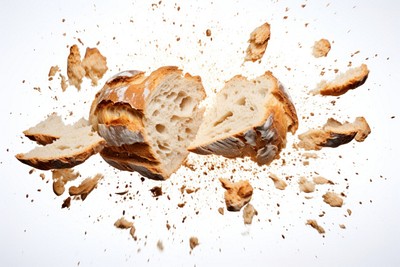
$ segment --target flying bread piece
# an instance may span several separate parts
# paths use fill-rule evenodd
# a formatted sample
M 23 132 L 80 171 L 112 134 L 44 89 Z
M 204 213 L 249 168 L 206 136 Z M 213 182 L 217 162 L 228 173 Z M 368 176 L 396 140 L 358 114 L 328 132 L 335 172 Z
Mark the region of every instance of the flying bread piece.
M 364 117 L 357 117 L 353 123 L 345 122 L 343 124 L 331 118 L 329 118 L 325 125 L 320 129 L 312 129 L 298 136 L 300 140 L 297 146 L 306 150 L 319 150 L 325 147 L 337 147 L 344 144 L 348 143 L 354 139 L 358 142 L 364 141 L 367 137 L 370 134 L 371 130 L 367 122 Z
M 279 157 L 279 153 L 286 144 L 286 135 L 288 131 L 294 134 L 298 126 L 298 120 L 295 108 L 285 91 L 271 72 L 267 72 L 256 79 L 249 80 L 242 76 L 238 75 L 234 77 L 226 83 L 224 88 L 217 93 L 214 105 L 207 110 L 205 116 L 195 139 L 189 147 L 189 151 L 204 155 L 211 154 L 221 155 L 228 158 L 243 157 L 248 156 L 259 165 L 268 164 L 273 160 Z
M 326 57 L 328 54 L 331 48 L 331 46 L 330 42 L 326 39 L 320 39 L 320 40 L 315 42 L 313 48 L 313 56 L 317 58 L 322 57 Z
M 268 42 L 270 38 L 270 25 L 269 23 L 265 23 L 260 26 L 253 30 L 254 31 L 250 34 L 250 38 L 248 41 L 249 45 L 246 51 L 246 56 L 244 61 L 251 61 L 253 62 L 258 60 L 261 59 L 264 54 L 268 44 Z
M 80 164 L 87 160 L 91 156 L 102 150 L 106 142 L 97 133 L 92 131 L 92 127 L 86 121 L 82 119 L 72 125 L 65 125 L 57 114 L 53 114 L 44 121 L 24 132 L 25 135 L 31 139 L 36 141 L 40 144 L 45 144 L 35 148 L 29 152 L 24 154 L 17 154 L 16 158 L 23 163 L 42 170 L 70 168 Z
M 187 147 L 194 138 L 200 124 L 203 113 L 203 109 L 198 108 L 198 104 L 205 98 L 205 92 L 200 77 L 185 74 L 176 67 L 168 66 L 159 68 L 148 76 L 139 71 L 127 71 L 120 73 L 108 80 L 104 86 L 96 96 L 90 111 L 90 122 L 98 132 L 107 142 L 108 146 L 100 153 L 104 160 L 117 169 L 129 171 L 135 171 L 146 177 L 159 180 L 166 179 L 179 168 L 188 155 Z
M 344 94 L 348 91 L 356 88 L 364 84 L 368 76 L 369 72 L 368 68 L 366 64 L 362 64 L 361 66 L 349 69 L 344 73 L 339 74 L 334 80 L 328 82 L 324 80 L 320 82 L 315 90 L 311 91 L 311 94 L 315 95 L 317 94 L 335 96 L 339 96 Z

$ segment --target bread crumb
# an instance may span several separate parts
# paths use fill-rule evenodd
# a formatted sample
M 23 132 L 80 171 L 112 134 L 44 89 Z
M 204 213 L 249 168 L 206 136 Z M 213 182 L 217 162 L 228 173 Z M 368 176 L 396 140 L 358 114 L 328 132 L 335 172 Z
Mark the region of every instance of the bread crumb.
M 371 130 L 367 122 L 364 117 L 357 117 L 353 123 L 345 122 L 343 124 L 330 117 L 325 124 L 321 129 L 312 129 L 298 136 L 300 141 L 297 146 L 306 150 L 319 150 L 325 147 L 337 147 L 344 144 L 348 143 L 354 139 L 358 142 L 364 141 L 367 137 L 370 134 Z
M 89 193 L 93 191 L 92 190 L 96 188 L 99 180 L 103 178 L 103 176 L 102 174 L 98 174 L 92 178 L 88 178 L 83 181 L 82 182 L 78 187 L 74 186 L 71 186 L 69 189 L 69 193 L 71 196 L 75 196 L 79 195 L 83 201 L 84 200 L 85 200 Z
M 67 73 L 69 84 L 76 87 L 79 91 L 81 89 L 81 85 L 83 78 L 86 74 L 85 70 L 81 64 L 81 57 L 78 46 L 75 44 L 73 45 L 72 45 L 70 49 L 70 53 L 67 60 Z
M 63 208 L 69 208 L 71 204 L 71 197 L 67 197 L 63 202 L 62 206 L 60 207 Z
M 208 29 L 206 31 L 206 36 L 209 37 L 211 36 L 211 31 L 212 30 Z
M 323 234 L 325 233 L 325 231 L 323 227 L 319 225 L 318 224 L 316 220 L 313 220 L 309 219 L 308 221 L 307 219 L 306 225 L 309 225 L 318 231 L 318 233 Z
M 107 61 L 106 57 L 103 56 L 97 48 L 91 48 L 87 47 L 85 55 L 84 58 L 82 62 L 82 67 L 84 68 L 85 72 L 85 76 L 90 79 L 91 79 L 92 85 L 96 86 L 99 79 L 101 79 L 108 69 L 107 65 Z
M 339 224 L 339 227 L 342 229 L 346 229 L 346 226 L 343 224 Z
M 61 82 L 60 86 L 61 86 L 63 92 L 65 92 L 68 86 L 68 84 L 65 76 L 61 74 L 60 73 Z
M 325 178 L 321 176 L 316 176 L 314 177 L 313 178 L 313 182 L 318 185 L 326 184 L 330 184 L 332 185 L 335 183 L 333 182 L 332 181 Z
M 51 66 L 51 67 L 48 74 L 49 80 L 49 81 L 52 80 L 56 73 L 60 70 L 58 66 L 59 65 L 54 65 L 56 66 Z
M 192 251 L 197 245 L 198 247 L 199 243 L 199 242 L 197 237 L 190 237 L 189 242 L 189 244 Z
M 244 224 L 252 224 L 252 222 L 254 215 L 257 215 L 258 213 L 253 206 L 249 203 L 244 207 L 243 212 L 243 214 Z
M 328 204 L 332 207 L 341 207 L 343 204 L 343 199 L 337 194 L 333 192 L 327 192 L 327 193 L 323 195 L 324 202 Z
M 250 201 L 253 193 L 253 189 L 249 182 L 246 179 L 245 181 L 241 180 L 235 183 L 233 183 L 226 179 L 220 178 L 221 183 L 223 188 L 226 189 L 224 196 L 226 205 L 228 211 L 240 211 L 240 209 Z
M 253 30 L 248 41 L 249 45 L 246 51 L 246 56 L 244 60 L 245 61 L 250 61 L 254 62 L 260 59 L 261 59 L 264 54 L 268 44 L 268 41 L 270 37 L 270 25 L 269 23 L 265 23 Z
M 74 180 L 79 176 L 79 172 L 74 172 L 74 170 L 72 169 L 54 169 L 53 171 L 52 169 L 53 188 L 53 192 L 58 196 L 62 195 L 65 191 L 65 184 L 70 181 Z
M 151 192 L 153 197 L 157 197 L 162 195 L 163 193 L 162 191 L 162 187 L 158 186 L 154 186 L 154 187 L 150 189 L 150 193 Z
M 222 215 L 224 215 L 224 208 L 223 207 L 219 207 L 218 210 L 218 212 Z
M 320 39 L 320 40 L 315 42 L 313 48 L 313 56 L 317 58 L 322 57 L 326 57 L 328 54 L 331 48 L 331 46 L 330 42 L 326 39 Z
M 342 73 L 337 76 L 331 81 L 322 80 L 318 85 L 316 89 L 311 91 L 311 94 L 315 95 L 317 94 L 333 96 L 339 96 L 344 94 L 351 89 L 355 89 L 365 83 L 368 76 L 369 72 L 368 68 L 366 64 L 362 64 L 361 66 L 353 68 L 348 69 L 345 73 Z
M 317 159 L 318 157 L 319 156 L 315 153 L 312 153 L 306 152 L 302 154 L 303 157 L 307 159 L 313 158 L 311 159 Z
M 304 177 L 301 177 L 298 182 L 299 186 L 301 192 L 308 193 L 314 192 L 315 190 L 315 184 L 313 182 L 309 181 Z
M 131 222 L 127 221 L 124 217 L 122 217 L 118 219 L 114 224 L 115 227 L 121 229 L 129 229 L 133 226 L 133 222 Z
M 275 174 L 271 173 L 269 174 L 269 178 L 271 178 L 274 183 L 275 188 L 280 190 L 284 190 L 287 186 L 287 183 L 283 180 L 276 176 Z
M 157 243 L 157 248 L 161 251 L 163 251 L 164 250 L 164 246 L 161 240 L 158 240 Z
M 347 209 L 347 212 L 350 217 L 352 215 L 352 211 L 349 209 Z

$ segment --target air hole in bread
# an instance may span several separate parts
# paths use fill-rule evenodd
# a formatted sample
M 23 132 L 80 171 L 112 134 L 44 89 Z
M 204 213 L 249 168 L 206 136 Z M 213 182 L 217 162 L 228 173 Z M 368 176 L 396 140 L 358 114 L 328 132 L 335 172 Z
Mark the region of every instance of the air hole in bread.
M 176 122 L 180 120 L 180 117 L 175 115 L 173 115 L 172 117 L 171 115 L 170 121 L 172 122 Z
M 185 133 L 189 134 L 193 132 L 192 131 L 190 128 L 185 128 Z
M 246 105 L 246 97 L 241 97 L 243 98 L 238 99 L 236 102 L 237 105 L 241 105 L 242 106 Z
M 159 115 L 159 111 L 157 110 L 156 110 L 152 113 L 152 117 L 153 115 L 154 117 Z
M 179 106 L 181 111 L 185 113 L 188 112 L 192 112 L 192 111 L 194 107 L 194 102 L 191 96 L 185 96 L 181 101 Z
M 214 127 L 222 123 L 234 115 L 233 114 L 231 111 L 228 111 L 228 112 L 213 124 Z
M 70 147 L 69 146 L 61 145 L 56 147 L 58 148 L 56 149 L 63 150 L 70 149 Z
M 170 151 L 168 144 L 164 144 L 166 143 L 162 144 L 158 144 L 158 147 L 160 150 L 165 152 L 166 151 Z
M 171 92 L 167 95 L 167 99 L 175 98 L 177 94 L 175 92 Z M 165 94 L 168 92 L 163 93 Z
M 157 131 L 157 132 L 162 133 L 165 131 L 165 125 L 161 124 L 157 124 L 155 127 Z

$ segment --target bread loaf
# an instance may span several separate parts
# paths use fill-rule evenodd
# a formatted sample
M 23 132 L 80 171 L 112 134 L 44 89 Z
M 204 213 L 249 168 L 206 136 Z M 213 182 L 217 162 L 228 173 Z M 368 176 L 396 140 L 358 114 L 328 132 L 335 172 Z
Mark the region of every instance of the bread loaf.
M 82 163 L 88 159 L 92 155 L 97 153 L 102 150 L 106 142 L 97 133 L 92 131 L 92 128 L 84 118 L 72 125 L 65 125 L 57 114 L 53 114 L 44 121 L 24 132 L 26 136 L 45 146 L 40 146 L 35 148 L 29 152 L 24 154 L 17 154 L 16 157 L 21 162 L 36 168 L 44 170 L 70 168 Z
M 298 126 L 298 120 L 295 108 L 290 99 L 276 78 L 269 72 L 268 72 L 253 80 L 249 80 L 242 76 L 238 75 L 234 77 L 226 83 L 225 87 L 216 95 L 216 103 L 206 113 L 195 140 L 188 149 L 192 152 L 205 155 L 210 154 L 216 154 L 231 158 L 248 156 L 260 165 L 268 164 L 274 159 L 279 158 L 279 153 L 286 143 L 286 133 L 289 131 L 294 134 Z
M 141 71 L 127 71 L 120 73 L 108 80 L 104 86 L 96 96 L 91 108 L 90 117 L 91 124 L 106 141 L 108 145 L 101 153 L 104 160 L 117 169 L 129 171 L 136 171 L 149 178 L 161 180 L 166 179 L 179 168 L 188 154 L 187 147 L 194 138 L 202 119 L 203 110 L 198 108 L 198 104 L 205 98 L 205 92 L 200 77 L 187 74 L 183 75 L 182 71 L 175 67 L 162 67 L 147 76 Z

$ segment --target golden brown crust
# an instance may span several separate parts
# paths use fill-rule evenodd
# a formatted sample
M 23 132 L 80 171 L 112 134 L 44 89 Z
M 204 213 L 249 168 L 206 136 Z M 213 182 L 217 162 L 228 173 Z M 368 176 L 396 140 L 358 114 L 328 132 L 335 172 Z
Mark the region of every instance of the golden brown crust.
M 38 169 L 45 170 L 56 169 L 71 168 L 84 162 L 90 157 L 95 154 L 101 151 L 104 147 L 106 143 L 104 139 L 88 148 L 80 153 L 75 154 L 67 156 L 61 156 L 58 158 L 26 158 L 24 154 L 17 154 L 16 157 L 19 161 L 23 163 Z
M 228 158 L 243 157 L 248 156 L 259 165 L 268 164 L 273 160 L 279 158 L 279 154 L 286 144 L 286 134 L 288 131 L 295 133 L 298 127 L 298 120 L 296 111 L 293 104 L 276 78 L 269 71 L 263 75 L 269 76 L 274 83 L 274 87 L 271 92 L 272 96 L 267 104 L 264 115 L 259 124 L 246 129 L 239 133 L 223 139 L 213 141 L 207 144 L 195 147 L 191 146 L 188 150 L 195 153 L 204 155 L 211 154 L 217 154 Z
M 53 136 L 45 134 L 31 134 L 27 131 L 23 131 L 24 135 L 31 140 L 36 142 L 41 145 L 45 145 L 50 144 L 54 141 L 60 138 L 59 136 Z
M 265 23 L 253 30 L 248 41 L 249 45 L 246 51 L 246 54 L 245 61 L 251 61 L 253 62 L 258 60 L 261 59 L 264 54 L 268 44 L 268 42 L 270 38 L 270 25 L 269 23 Z

